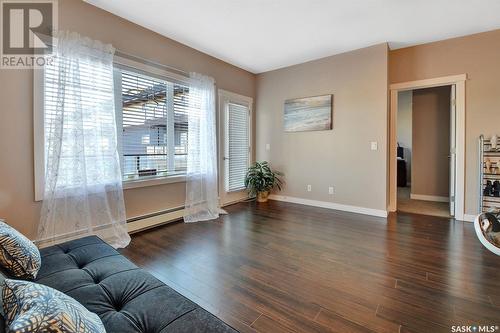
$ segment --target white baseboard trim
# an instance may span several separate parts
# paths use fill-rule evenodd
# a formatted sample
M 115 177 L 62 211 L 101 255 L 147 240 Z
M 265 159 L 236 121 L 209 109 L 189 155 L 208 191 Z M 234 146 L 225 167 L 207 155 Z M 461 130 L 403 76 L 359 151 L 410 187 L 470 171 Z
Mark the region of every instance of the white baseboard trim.
M 416 200 L 430 201 L 439 202 L 449 202 L 449 197 L 439 196 L 426 195 L 414 194 L 410 194 L 410 198 Z
M 225 207 L 236 204 L 242 202 L 243 202 L 249 199 L 249 197 L 247 196 L 236 200 L 235 200 L 221 204 L 222 209 L 224 207 Z
M 165 224 L 177 221 L 183 218 L 184 213 L 184 209 L 181 207 L 174 209 L 170 210 L 164 213 L 157 214 L 150 216 L 133 218 L 132 221 L 127 223 L 128 232 L 131 233 L 139 232 L 140 231 Z
M 464 213 L 463 220 L 465 222 L 471 222 L 473 223 L 477 215 L 465 214 Z
M 388 216 L 388 212 L 384 210 L 373 209 L 355 206 L 341 204 L 314 200 L 300 198 L 294 197 L 271 194 L 268 199 L 274 200 L 293 203 L 311 206 L 331 209 L 349 212 L 367 215 L 379 217 L 384 217 L 384 218 Z

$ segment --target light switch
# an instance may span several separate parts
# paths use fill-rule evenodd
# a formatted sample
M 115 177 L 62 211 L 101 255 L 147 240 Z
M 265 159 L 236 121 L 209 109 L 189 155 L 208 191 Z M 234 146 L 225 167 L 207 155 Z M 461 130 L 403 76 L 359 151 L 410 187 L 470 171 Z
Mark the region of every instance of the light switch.
M 371 150 L 375 151 L 378 150 L 378 143 L 376 142 L 371 142 Z
M 268 142 L 265 146 L 266 151 L 270 151 L 270 145 Z

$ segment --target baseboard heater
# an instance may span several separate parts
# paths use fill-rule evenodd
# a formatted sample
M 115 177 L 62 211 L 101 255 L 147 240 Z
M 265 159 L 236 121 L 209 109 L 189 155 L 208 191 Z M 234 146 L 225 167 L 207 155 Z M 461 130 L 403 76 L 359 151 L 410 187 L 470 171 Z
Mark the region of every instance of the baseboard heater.
M 135 233 L 170 223 L 182 220 L 184 215 L 184 206 L 181 206 L 153 213 L 127 219 L 127 227 L 129 234 Z M 83 229 L 60 235 L 50 239 L 34 240 L 35 244 L 41 248 L 46 247 L 66 241 L 79 238 L 88 234 L 87 229 Z M 247 200 L 245 197 L 244 199 L 238 200 L 225 204 L 224 207 Z M 107 228 L 110 224 L 95 227 L 95 230 L 101 230 Z
M 178 221 L 182 219 L 184 214 L 184 206 L 181 206 L 162 211 L 140 216 L 127 219 L 127 224 L 128 232 L 132 234 L 138 232 L 151 228 L 174 222 Z
M 127 219 L 127 229 L 130 234 L 134 233 L 180 220 L 183 218 L 184 208 L 183 206 L 141 216 Z M 35 244 L 40 248 L 51 246 L 60 243 L 80 238 L 84 236 L 88 235 L 88 229 L 84 228 L 84 229 L 74 231 L 46 239 L 42 239 L 34 240 Z M 94 231 L 104 230 L 112 224 L 110 224 L 94 227 Z
M 130 234 L 142 231 L 170 223 L 178 221 L 183 219 L 184 211 L 184 206 L 181 206 L 141 216 L 131 218 L 127 219 L 127 227 Z M 223 205 L 222 207 L 224 207 L 235 204 L 241 202 L 249 200 L 250 199 L 246 197 L 241 199 L 233 201 Z

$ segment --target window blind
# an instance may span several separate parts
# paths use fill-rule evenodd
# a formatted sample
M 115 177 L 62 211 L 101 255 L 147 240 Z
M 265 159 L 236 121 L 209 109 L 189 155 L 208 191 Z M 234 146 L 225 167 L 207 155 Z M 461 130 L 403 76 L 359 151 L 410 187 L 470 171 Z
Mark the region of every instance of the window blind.
M 111 166 L 116 158 L 115 143 L 108 139 L 114 137 L 115 125 L 114 116 L 104 111 L 112 108 L 113 98 L 113 74 L 108 67 L 102 66 L 91 57 L 79 59 L 77 67 L 74 60 L 59 56 L 54 59 L 51 65 L 45 66 L 43 70 L 43 85 L 44 157 L 44 170 L 57 164 L 52 161 L 57 158 L 58 186 L 75 186 L 82 183 L 89 185 L 101 184 L 108 181 L 112 183 L 116 178 L 115 169 L 102 168 L 108 161 Z M 84 146 L 84 150 L 76 143 L 82 136 L 92 143 Z M 82 177 L 79 168 L 84 164 L 86 177 Z M 67 76 L 77 76 L 79 80 L 69 80 Z M 56 146 L 61 135 L 62 137 L 60 149 Z M 86 164 L 76 163 L 84 159 Z M 96 137 L 104 137 L 100 140 L 95 140 Z
M 141 73 L 120 69 L 114 75 L 118 75 L 121 97 L 121 155 L 123 180 L 134 180 L 146 177 L 162 177 L 182 174 L 186 171 L 187 148 L 187 115 L 189 92 L 188 87 Z
M 229 192 L 241 190 L 245 188 L 244 183 L 245 176 L 249 165 L 249 155 L 250 151 L 249 134 L 249 107 L 243 105 L 232 103 L 228 103 L 227 118 L 228 123 L 227 132 L 228 163 L 226 179 L 226 190 Z

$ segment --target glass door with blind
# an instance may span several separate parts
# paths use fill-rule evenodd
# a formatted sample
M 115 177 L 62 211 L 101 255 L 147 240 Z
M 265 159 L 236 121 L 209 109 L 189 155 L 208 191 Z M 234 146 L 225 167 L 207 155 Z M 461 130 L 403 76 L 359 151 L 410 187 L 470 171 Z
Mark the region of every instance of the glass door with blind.
M 252 157 L 251 132 L 252 98 L 247 97 L 221 90 L 219 90 L 219 119 L 220 185 L 220 197 L 221 205 L 228 204 L 246 198 L 247 195 L 245 190 L 244 181 L 247 169 L 251 162 Z

